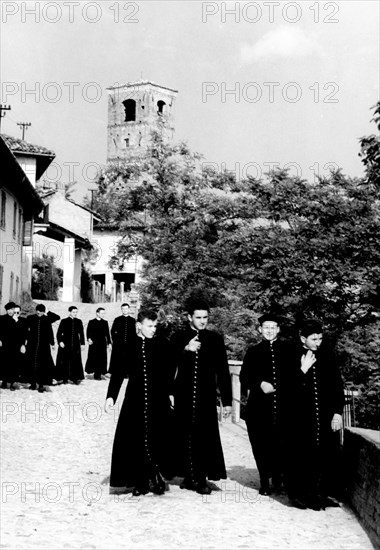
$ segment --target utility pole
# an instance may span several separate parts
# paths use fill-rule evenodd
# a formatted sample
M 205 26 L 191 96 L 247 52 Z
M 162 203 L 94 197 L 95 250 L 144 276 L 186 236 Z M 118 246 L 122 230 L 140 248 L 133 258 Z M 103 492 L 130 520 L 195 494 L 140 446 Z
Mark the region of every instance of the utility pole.
M 1 130 L 1 122 L 2 118 L 6 115 L 5 111 L 10 110 L 11 110 L 11 106 L 4 105 L 0 104 L 0 132 Z
M 18 126 L 22 127 L 22 140 L 24 140 L 25 132 L 26 129 L 31 126 L 31 123 L 27 123 L 23 122 L 21 123 L 17 123 Z

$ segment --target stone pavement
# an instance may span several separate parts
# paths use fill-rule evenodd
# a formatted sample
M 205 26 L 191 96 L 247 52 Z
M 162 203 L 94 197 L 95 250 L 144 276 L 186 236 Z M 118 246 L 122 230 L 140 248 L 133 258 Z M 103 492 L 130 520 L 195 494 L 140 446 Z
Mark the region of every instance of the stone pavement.
M 130 495 L 109 495 L 108 479 L 112 445 L 118 410 L 124 394 L 123 388 L 113 413 L 108 415 L 102 411 L 108 382 L 87 379 L 79 386 L 70 385 L 53 387 L 51 393 L 40 394 L 27 389 L 15 391 L 1 390 L 1 549 L 198 549 L 306 549 L 373 550 L 371 542 L 351 511 L 345 507 L 328 509 L 324 511 L 300 510 L 289 507 L 286 496 L 263 497 L 258 494 L 258 478 L 243 421 L 236 425 L 229 421 L 221 424 L 221 433 L 229 479 L 215 483 L 218 489 L 206 497 L 179 488 L 178 480 L 170 486 L 170 491 L 163 496 L 149 495 L 137 498 Z

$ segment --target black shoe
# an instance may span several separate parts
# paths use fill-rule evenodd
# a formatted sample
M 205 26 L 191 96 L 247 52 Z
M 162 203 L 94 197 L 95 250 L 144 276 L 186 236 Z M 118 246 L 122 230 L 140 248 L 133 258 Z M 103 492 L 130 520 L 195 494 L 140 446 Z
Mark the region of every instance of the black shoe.
M 307 508 L 317 511 L 319 511 L 324 508 L 322 505 L 320 498 L 317 496 L 313 495 L 311 496 L 305 497 L 305 503 L 307 506 Z
M 261 485 L 259 490 L 259 494 L 262 495 L 268 496 L 271 492 L 268 478 L 261 478 L 260 481 Z
M 327 496 L 328 497 L 323 496 L 319 496 L 319 500 L 322 508 L 324 509 L 327 507 L 340 507 L 340 504 L 331 498 Z
M 7 382 L 5 382 L 3 381 L 1 385 L 1 389 L 7 389 Z
M 155 494 L 159 495 L 163 494 L 166 490 L 166 484 L 160 473 L 157 473 L 151 481 L 152 481 L 152 492 Z
M 35 384 L 31 384 L 29 389 L 34 390 L 38 389 L 37 388 L 37 384 L 33 383 Z
M 10 390 L 11 391 L 16 391 L 16 387 L 12 384 L 11 383 Z
M 198 494 L 205 495 L 211 494 L 212 490 L 211 487 L 206 483 L 208 482 L 197 482 L 195 486 L 195 490 Z
M 149 487 L 145 486 L 135 486 L 132 492 L 133 496 L 138 496 L 145 495 L 149 493 Z
M 191 490 L 195 491 L 196 489 L 196 482 L 191 480 L 191 479 L 184 478 L 184 479 L 180 485 L 180 488 L 183 489 Z
M 39 392 L 41 393 L 46 392 L 46 390 L 44 386 L 41 386 L 38 388 L 38 392 Z
M 302 509 L 304 510 L 308 508 L 308 507 L 304 501 L 300 498 L 294 497 L 296 498 L 291 498 L 289 499 L 292 506 L 298 508 L 298 509 Z

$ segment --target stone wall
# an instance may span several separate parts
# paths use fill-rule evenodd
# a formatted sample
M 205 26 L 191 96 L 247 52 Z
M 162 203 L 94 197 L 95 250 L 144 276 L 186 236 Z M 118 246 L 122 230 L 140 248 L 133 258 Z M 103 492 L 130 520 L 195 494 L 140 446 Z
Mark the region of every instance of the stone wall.
M 359 520 L 366 531 L 376 549 L 380 549 L 380 431 L 358 428 L 345 428 L 343 452 L 347 494 L 348 502 L 357 515 Z

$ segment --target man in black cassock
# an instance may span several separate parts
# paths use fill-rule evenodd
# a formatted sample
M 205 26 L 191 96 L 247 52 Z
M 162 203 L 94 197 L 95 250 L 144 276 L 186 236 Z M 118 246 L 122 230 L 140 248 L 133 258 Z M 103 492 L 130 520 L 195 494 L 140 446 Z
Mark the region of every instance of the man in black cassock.
M 167 343 L 163 338 L 154 337 L 157 325 L 157 314 L 149 310 L 141 310 L 138 315 L 137 329 L 139 333 L 130 346 L 128 362 L 112 372 L 105 405 L 106 413 L 115 404 L 124 378 L 128 378 L 127 388 L 117 425 L 113 444 L 110 483 L 110 492 L 123 492 L 128 487 L 133 487 L 133 495 L 138 497 L 151 491 L 157 494 L 163 494 L 167 488 L 163 476 L 171 477 L 170 466 L 172 459 L 170 444 L 170 423 L 171 405 L 169 395 L 169 385 L 171 380 L 168 347 Z
M 16 385 L 19 375 L 19 362 L 17 360 L 20 353 L 25 352 L 24 342 L 20 336 L 17 326 L 13 318 L 15 310 L 17 306 L 14 302 L 10 302 L 5 305 L 6 314 L 0 317 L 0 332 L 1 368 L 0 377 L 2 381 L 1 389 L 7 389 L 9 382 L 10 384 L 10 390 L 13 391 L 16 389 Z
M 287 364 L 289 353 L 288 344 L 278 339 L 280 331 L 280 318 L 272 312 L 259 317 L 259 331 L 263 340 L 256 345 L 249 347 L 245 355 L 240 374 L 241 389 L 244 394 L 249 393 L 246 409 L 245 418 L 250 441 L 260 478 L 260 494 L 269 495 L 271 491 L 270 482 L 271 477 L 273 485 L 277 488 L 281 486 L 283 440 L 284 402 L 286 395 Z
M 16 324 L 16 344 L 14 361 L 16 368 L 16 372 L 17 380 L 21 382 L 25 381 L 26 369 L 26 334 L 27 330 L 26 319 L 21 317 L 21 309 L 20 305 L 16 305 L 14 309 L 13 319 Z M 17 384 L 13 384 L 14 389 Z
M 46 314 L 46 308 L 44 304 L 38 304 L 36 307 L 36 314 L 27 316 L 26 353 L 26 360 L 28 367 L 28 380 L 31 384 L 30 389 L 35 390 L 38 383 L 38 391 L 41 392 L 47 391 L 46 386 L 51 385 L 55 367 L 51 352 L 51 346 L 54 347 L 55 343 L 51 320 L 55 318 Z
M 129 359 L 129 350 L 136 337 L 136 321 L 129 314 L 129 304 L 124 302 L 121 306 L 122 315 L 115 318 L 111 328 L 112 348 L 109 370 L 110 373 L 115 372 L 119 367 L 123 369 L 125 364 Z
M 96 310 L 96 318 L 89 321 L 87 327 L 86 334 L 89 346 L 85 370 L 89 374 L 94 373 L 94 380 L 101 380 L 101 377 L 107 373 L 107 348 L 111 343 L 109 328 L 108 322 L 104 319 L 105 313 L 105 309 L 101 307 Z
M 211 488 L 207 482 L 207 478 L 211 480 L 226 479 L 226 471 L 219 431 L 217 411 L 217 386 L 219 388 L 226 419 L 231 414 L 232 396 L 231 380 L 223 337 L 214 332 L 206 329 L 209 316 L 209 306 L 204 300 L 194 300 L 189 304 L 188 311 L 189 325 L 187 329 L 175 333 L 171 340 L 177 371 L 174 383 L 174 402 L 176 435 L 178 446 L 178 475 L 184 477 L 181 487 L 203 494 L 211 494 Z
M 300 331 L 300 342 L 293 345 L 291 353 L 291 363 L 292 369 L 289 373 L 288 398 L 289 412 L 287 418 L 288 427 L 287 472 L 287 491 L 292 504 L 299 508 L 324 509 L 329 506 L 340 506 L 333 498 L 341 488 L 339 482 L 341 467 L 339 463 L 340 453 L 340 442 L 339 431 L 342 427 L 342 415 L 344 404 L 344 391 L 341 376 L 332 350 L 322 345 L 323 333 L 322 325 L 312 320 L 303 322 Z
M 78 309 L 74 306 L 69 306 L 69 316 L 61 321 L 57 333 L 58 348 L 57 361 L 57 366 L 59 373 L 59 379 L 66 383 L 70 381 L 78 385 L 84 379 L 84 375 L 81 354 L 81 350 L 85 343 L 83 325 L 81 320 L 77 319 Z

